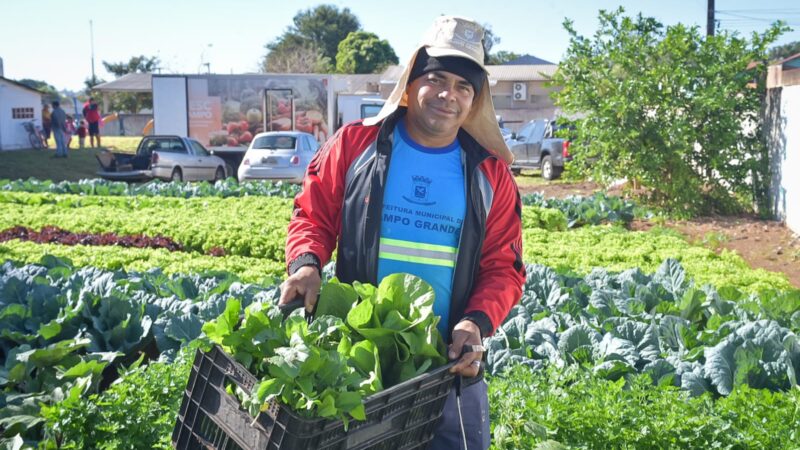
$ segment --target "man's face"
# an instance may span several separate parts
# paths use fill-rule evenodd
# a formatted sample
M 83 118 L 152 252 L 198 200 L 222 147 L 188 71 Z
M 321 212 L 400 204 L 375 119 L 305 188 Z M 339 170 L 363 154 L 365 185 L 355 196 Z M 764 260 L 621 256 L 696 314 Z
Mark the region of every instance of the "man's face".
M 408 107 L 407 118 L 411 126 L 415 127 L 418 131 L 432 137 L 445 137 L 455 134 L 468 117 L 470 112 L 475 93 L 471 84 L 462 77 L 449 72 L 439 71 L 432 71 L 416 79 L 407 87 L 408 101 Z

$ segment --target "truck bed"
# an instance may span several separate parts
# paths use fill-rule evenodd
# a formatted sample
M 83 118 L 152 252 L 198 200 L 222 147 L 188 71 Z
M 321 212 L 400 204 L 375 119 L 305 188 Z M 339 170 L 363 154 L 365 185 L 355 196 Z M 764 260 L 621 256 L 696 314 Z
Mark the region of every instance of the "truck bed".
M 96 156 L 102 169 L 95 173 L 100 177 L 112 181 L 145 181 L 153 178 L 150 166 L 150 159 L 145 157 L 128 153 L 107 152 L 103 152 Z

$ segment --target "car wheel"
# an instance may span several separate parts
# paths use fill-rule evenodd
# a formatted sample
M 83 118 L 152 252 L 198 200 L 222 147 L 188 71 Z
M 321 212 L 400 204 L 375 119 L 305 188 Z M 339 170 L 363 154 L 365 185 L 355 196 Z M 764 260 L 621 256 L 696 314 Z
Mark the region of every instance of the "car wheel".
M 550 155 L 546 155 L 542 160 L 541 166 L 542 178 L 546 180 L 550 180 L 554 179 L 554 168 L 552 163 L 552 159 Z
M 511 171 L 514 176 L 518 176 L 521 175 L 521 168 L 511 168 Z
M 218 181 L 224 180 L 225 176 L 225 172 L 223 168 L 219 166 L 216 170 L 214 180 L 215 182 Z
M 183 178 L 181 169 L 176 167 L 173 171 L 170 178 L 171 181 L 176 181 L 180 182 L 183 181 Z

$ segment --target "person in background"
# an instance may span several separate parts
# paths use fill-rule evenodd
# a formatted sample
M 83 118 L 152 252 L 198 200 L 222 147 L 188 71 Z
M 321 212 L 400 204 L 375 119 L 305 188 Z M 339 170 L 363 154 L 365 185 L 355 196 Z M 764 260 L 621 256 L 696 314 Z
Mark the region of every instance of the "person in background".
M 52 101 L 51 125 L 53 134 L 56 145 L 56 154 L 52 157 L 57 158 L 61 157 L 66 158 L 67 156 L 67 152 L 65 144 L 65 137 L 67 117 L 65 112 L 60 107 L 59 101 Z
M 70 115 L 67 115 L 66 123 L 65 128 L 65 145 L 68 150 L 71 146 L 71 142 L 72 138 L 76 131 L 74 118 Z
M 45 148 L 49 147 L 48 141 L 50 137 L 51 131 L 51 113 L 49 105 L 45 104 L 42 111 L 42 121 L 43 137 Z
M 88 133 L 87 124 L 85 120 L 81 118 L 79 125 L 77 129 L 77 133 L 79 141 L 79 148 L 82 149 L 85 147 L 85 139 Z
M 91 96 L 88 101 L 84 105 L 83 114 L 88 124 L 88 133 L 90 137 L 90 143 L 92 147 L 99 147 L 101 144 L 99 126 L 101 118 L 98 106 L 94 99 Z M 96 144 L 94 143 L 96 138 Z

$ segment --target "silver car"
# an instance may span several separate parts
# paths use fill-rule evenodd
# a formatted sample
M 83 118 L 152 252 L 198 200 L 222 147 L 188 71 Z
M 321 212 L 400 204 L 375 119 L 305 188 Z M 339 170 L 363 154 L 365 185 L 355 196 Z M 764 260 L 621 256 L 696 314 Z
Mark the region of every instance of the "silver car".
M 155 178 L 176 181 L 193 181 L 200 180 L 215 181 L 223 179 L 227 176 L 225 162 L 220 158 L 211 154 L 199 142 L 192 138 L 166 135 L 151 135 L 143 138 L 134 154 L 103 151 L 96 156 L 101 168 L 97 174 L 103 178 L 116 181 L 143 181 Z
M 266 132 L 257 134 L 250 144 L 238 169 L 238 180 L 241 182 L 249 180 L 280 180 L 295 183 L 301 183 L 308 165 L 320 146 L 311 134 L 302 132 Z

